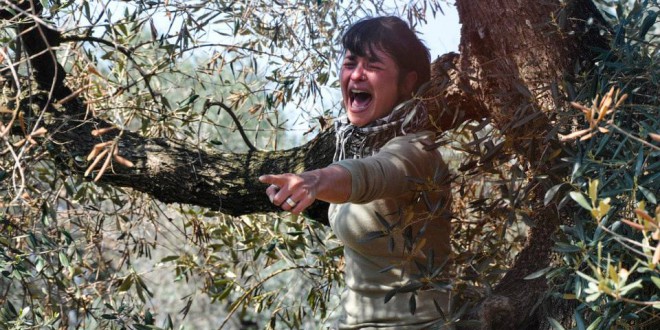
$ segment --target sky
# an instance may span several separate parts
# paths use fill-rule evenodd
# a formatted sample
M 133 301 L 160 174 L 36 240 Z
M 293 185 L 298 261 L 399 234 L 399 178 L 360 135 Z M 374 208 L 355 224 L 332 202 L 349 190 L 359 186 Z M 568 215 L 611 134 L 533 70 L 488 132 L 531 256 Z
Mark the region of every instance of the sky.
M 451 5 L 449 6 L 444 6 L 443 9 L 445 15 L 438 13 L 434 19 L 429 12 L 428 24 L 421 27 L 420 31 L 421 37 L 429 48 L 430 48 L 432 59 L 449 52 L 458 52 L 458 47 L 460 40 L 460 27 L 458 15 L 455 6 Z

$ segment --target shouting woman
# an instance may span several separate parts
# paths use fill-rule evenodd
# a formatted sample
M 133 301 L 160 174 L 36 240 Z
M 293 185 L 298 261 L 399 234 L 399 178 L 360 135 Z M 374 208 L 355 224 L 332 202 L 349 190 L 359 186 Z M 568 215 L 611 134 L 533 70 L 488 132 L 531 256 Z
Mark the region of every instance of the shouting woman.
M 343 312 L 336 327 L 342 329 L 374 328 L 417 329 L 441 325 L 449 303 L 449 295 L 431 284 L 435 270 L 448 260 L 450 252 L 449 190 L 446 183 L 438 186 L 439 174 L 447 174 L 447 169 L 438 150 L 433 147 L 435 137 L 427 113 L 421 103 L 414 99 L 415 92 L 430 79 L 430 56 L 427 48 L 405 22 L 396 17 L 379 17 L 362 20 L 350 27 L 342 38 L 344 52 L 340 75 L 341 89 L 346 115 L 336 120 L 336 151 L 333 164 L 327 167 L 298 174 L 261 175 L 260 181 L 271 185 L 265 190 L 272 203 L 298 215 L 317 199 L 331 203 L 329 211 L 330 224 L 335 234 L 344 243 L 346 289 L 342 296 Z

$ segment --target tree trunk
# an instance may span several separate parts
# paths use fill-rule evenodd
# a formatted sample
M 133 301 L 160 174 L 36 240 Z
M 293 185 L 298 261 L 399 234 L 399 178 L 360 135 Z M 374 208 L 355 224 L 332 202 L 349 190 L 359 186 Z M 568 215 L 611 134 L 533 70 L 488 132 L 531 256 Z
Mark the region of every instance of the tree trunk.
M 533 205 L 531 217 L 535 225 L 529 231 L 526 246 L 517 256 L 515 263 L 495 288 L 492 295 L 483 302 L 480 311 L 480 319 L 483 329 L 531 329 L 548 328 L 546 317 L 538 307 L 547 288 L 544 278 L 524 280 L 527 275 L 550 266 L 554 234 L 563 220 L 557 212 L 555 205 L 544 206 L 543 198 L 547 189 L 560 181 L 563 171 L 551 171 L 560 157 L 551 156 L 559 148 L 556 138 L 558 127 L 557 120 L 566 109 L 573 77 L 581 71 L 580 67 L 588 67 L 591 59 L 588 47 L 597 45 L 603 48 L 606 44 L 598 32 L 599 25 L 587 26 L 588 19 L 593 18 L 595 22 L 602 23 L 603 19 L 591 1 L 579 0 L 564 2 L 555 1 L 487 0 L 482 1 L 464 0 L 456 2 L 462 25 L 460 71 L 471 73 L 475 98 L 490 115 L 493 124 L 506 135 L 506 146 L 526 161 L 530 175 L 551 174 L 549 179 L 538 183 L 529 195 Z M 570 309 L 557 311 L 561 313 L 570 313 Z M 555 318 L 571 320 L 560 315 Z M 566 306 L 555 305 L 559 310 Z
M 432 114 L 442 129 L 454 127 L 466 120 L 490 117 L 494 125 L 506 134 L 506 145 L 528 162 L 530 173 L 548 173 L 554 161 L 548 157 L 556 148 L 556 117 L 566 109 L 566 100 L 575 71 L 589 56 L 587 49 L 590 45 L 604 46 L 598 33 L 585 28 L 587 18 L 593 15 L 600 22 L 597 12 L 590 0 L 561 1 L 483 0 L 456 0 L 462 25 L 461 55 L 447 54 L 434 62 L 431 87 L 424 96 Z M 100 179 L 102 183 L 131 188 L 147 193 L 164 202 L 195 204 L 235 215 L 277 210 L 264 195 L 265 186 L 256 180 L 259 175 L 268 173 L 299 172 L 329 165 L 334 153 L 334 136 L 331 130 L 322 133 L 311 142 L 291 150 L 268 152 L 255 151 L 242 154 L 213 152 L 175 143 L 164 139 L 146 139 L 134 133 L 124 132 L 117 138 L 119 154 L 133 163 L 133 167 L 125 167 L 115 164 Z M 539 183 L 532 193 L 537 202 L 532 217 L 537 224 L 530 232 L 526 248 L 517 256 L 517 261 L 495 289 L 493 296 L 485 301 L 480 315 L 484 329 L 515 329 L 540 327 L 545 318 L 534 310 L 546 289 L 545 280 L 524 281 L 524 277 L 549 265 L 551 259 L 552 235 L 562 221 L 552 205 L 545 207 L 542 202 L 545 191 L 557 178 Z M 114 139 L 118 132 L 93 137 L 91 131 L 110 124 L 84 118 L 84 100 L 76 98 L 65 103 L 63 111 L 50 106 L 55 100 L 65 99 L 72 91 L 63 84 L 64 69 L 55 61 L 51 47 L 58 44 L 59 34 L 37 23 L 20 24 L 21 35 L 34 70 L 35 79 L 43 90 L 50 91 L 53 99 L 42 99 L 56 118 L 48 127 L 57 157 L 67 170 L 78 175 L 84 173 L 89 163 L 78 159 L 85 158 L 96 144 Z M 324 220 L 326 206 L 320 204 L 312 208 L 310 216 Z M 2 12 L 0 18 L 6 19 L 10 13 Z

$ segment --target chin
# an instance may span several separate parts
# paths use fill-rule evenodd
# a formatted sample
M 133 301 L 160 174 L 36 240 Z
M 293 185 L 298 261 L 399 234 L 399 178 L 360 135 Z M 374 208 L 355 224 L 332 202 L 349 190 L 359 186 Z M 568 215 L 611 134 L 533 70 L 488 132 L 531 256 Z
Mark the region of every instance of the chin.
M 348 116 L 349 122 L 354 125 L 358 127 L 361 127 L 366 125 L 370 123 L 369 122 L 361 118 L 349 115 Z

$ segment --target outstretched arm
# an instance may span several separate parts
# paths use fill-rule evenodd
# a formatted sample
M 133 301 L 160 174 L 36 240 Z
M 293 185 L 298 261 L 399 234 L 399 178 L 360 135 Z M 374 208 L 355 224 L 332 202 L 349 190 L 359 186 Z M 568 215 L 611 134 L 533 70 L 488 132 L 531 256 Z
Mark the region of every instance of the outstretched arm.
M 264 175 L 259 177 L 260 182 L 271 184 L 266 190 L 266 193 L 273 204 L 280 206 L 283 210 L 298 214 L 302 212 L 316 200 L 320 200 L 332 203 L 342 203 L 347 201 L 351 193 L 351 175 L 345 168 L 335 165 L 330 166 L 297 174 L 288 173 L 276 175 Z M 287 201 L 289 197 L 295 206 L 291 206 Z

